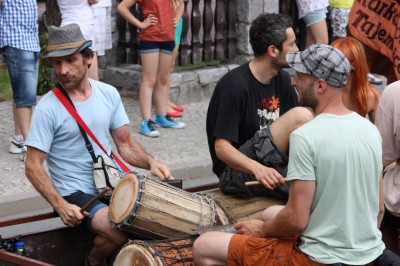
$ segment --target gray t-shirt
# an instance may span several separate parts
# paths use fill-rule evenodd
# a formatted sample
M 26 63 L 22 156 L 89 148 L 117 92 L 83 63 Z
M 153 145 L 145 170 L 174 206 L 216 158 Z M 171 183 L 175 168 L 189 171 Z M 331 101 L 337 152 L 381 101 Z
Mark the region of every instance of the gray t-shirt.
M 86 148 L 84 140 L 79 130 L 77 123 L 54 94 L 50 91 L 40 100 L 33 113 L 31 125 L 25 145 L 34 147 L 48 154 L 46 159 L 51 177 L 54 185 L 58 192 L 63 196 L 67 196 L 79 190 L 85 193 L 93 195 L 97 194 L 93 179 L 93 162 L 89 153 Z M 119 94 L 114 87 L 98 81 L 90 80 L 90 84 L 92 88 L 92 94 L 86 101 L 80 102 L 73 102 L 78 113 L 109 154 L 112 148 L 112 141 L 110 130 L 116 129 L 129 123 L 129 120 L 127 116 Z M 103 154 L 100 148 L 89 137 L 94 149 L 96 155 Z

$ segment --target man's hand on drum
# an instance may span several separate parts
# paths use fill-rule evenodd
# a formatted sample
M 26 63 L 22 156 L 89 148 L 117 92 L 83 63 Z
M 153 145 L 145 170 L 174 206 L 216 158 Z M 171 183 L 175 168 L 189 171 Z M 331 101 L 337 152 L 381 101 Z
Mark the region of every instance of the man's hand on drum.
M 156 159 L 154 158 L 155 159 L 151 159 L 149 163 L 150 165 L 150 170 L 152 175 L 155 176 L 159 177 L 160 180 L 168 180 L 175 179 L 171 176 L 171 172 L 168 166 L 167 166 Z
M 64 224 L 71 227 L 75 227 L 81 223 L 85 216 L 89 216 L 89 213 L 85 211 L 83 214 L 80 211 L 80 207 L 76 205 L 68 203 L 66 200 L 65 202 L 61 203 L 59 207 L 56 210 L 58 214 L 59 214 L 61 219 Z
M 260 220 L 254 219 L 236 223 L 234 226 L 234 227 L 237 231 L 238 234 L 240 234 L 258 237 L 262 237 L 263 235 L 263 226 L 264 222 Z
M 257 167 L 253 170 L 253 173 L 257 180 L 261 183 L 267 188 L 271 190 L 273 190 L 277 187 L 281 186 L 285 184 L 285 180 L 284 178 L 279 172 L 272 168 L 264 166 L 264 165 L 258 163 Z

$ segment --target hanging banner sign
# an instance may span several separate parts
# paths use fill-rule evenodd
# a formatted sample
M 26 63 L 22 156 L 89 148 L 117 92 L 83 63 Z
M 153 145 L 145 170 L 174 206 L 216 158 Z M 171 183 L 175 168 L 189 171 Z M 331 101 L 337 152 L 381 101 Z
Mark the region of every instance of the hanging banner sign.
M 351 35 L 367 46 L 377 51 L 388 58 L 393 64 L 394 71 L 398 79 L 400 80 L 400 0 L 355 0 L 352 8 L 350 14 L 348 26 Z

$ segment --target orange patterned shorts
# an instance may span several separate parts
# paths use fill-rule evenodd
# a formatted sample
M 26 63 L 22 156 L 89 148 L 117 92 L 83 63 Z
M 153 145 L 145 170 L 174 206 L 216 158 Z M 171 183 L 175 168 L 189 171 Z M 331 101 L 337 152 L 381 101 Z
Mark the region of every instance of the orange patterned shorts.
M 263 266 L 275 266 L 300 265 L 304 266 L 309 265 L 316 266 L 325 265 L 310 260 L 309 257 L 298 249 L 298 243 L 297 239 L 275 239 L 259 238 L 236 234 L 230 240 L 228 252 L 228 265 L 231 266 L 239 265 L 246 266 L 252 266 L 256 265 Z

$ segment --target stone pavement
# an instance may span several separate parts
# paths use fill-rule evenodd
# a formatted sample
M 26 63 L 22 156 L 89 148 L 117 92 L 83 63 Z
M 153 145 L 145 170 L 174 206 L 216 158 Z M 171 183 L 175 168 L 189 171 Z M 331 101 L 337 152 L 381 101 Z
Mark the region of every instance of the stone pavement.
M 211 160 L 209 154 L 205 129 L 205 120 L 208 104 L 208 100 L 197 103 L 185 104 L 184 118 L 180 119 L 186 123 L 186 129 L 159 129 L 161 136 L 157 138 L 148 138 L 138 133 L 139 124 L 141 120 L 138 102 L 130 98 L 123 98 L 124 105 L 128 114 L 130 121 L 130 127 L 135 139 L 151 154 L 155 156 L 161 161 L 170 166 L 173 176 L 177 179 L 183 179 L 186 186 L 203 182 L 216 181 L 211 169 Z M 24 163 L 20 160 L 19 155 L 10 154 L 8 150 L 10 145 L 9 139 L 13 134 L 13 121 L 10 101 L 0 102 L 0 218 L 5 216 L 16 215 L 21 212 L 29 211 L 46 207 L 46 203 L 31 185 L 24 172 Z
M 123 100 L 126 110 L 131 121 L 130 127 L 135 139 L 144 146 L 147 151 L 171 167 L 173 176 L 177 179 L 182 179 L 184 188 L 189 186 L 202 184 L 210 182 L 216 182 L 217 180 L 211 169 L 211 160 L 209 154 L 205 130 L 205 123 L 208 104 L 208 100 L 203 100 L 197 103 L 187 104 L 182 121 L 186 123 L 186 129 L 159 129 L 161 134 L 160 138 L 148 138 L 138 133 L 139 124 L 141 120 L 138 102 L 125 96 Z M 13 134 L 13 125 L 11 109 L 11 102 L 0 102 L 0 218 L 7 216 L 11 216 L 26 212 L 50 207 L 35 190 L 25 176 L 24 171 L 24 165 L 17 155 L 10 154 L 8 151 L 10 143 L 9 139 Z M 383 80 L 382 84 L 376 86 L 381 93 L 386 84 L 386 79 L 384 76 L 376 75 Z

